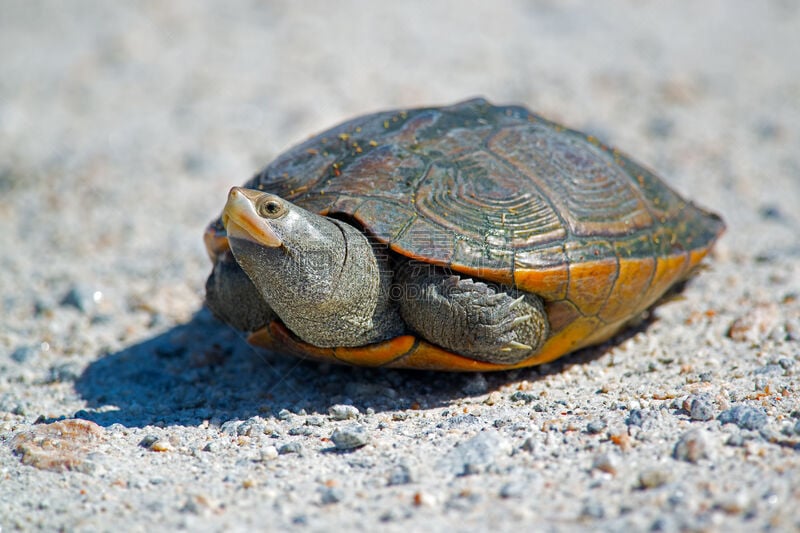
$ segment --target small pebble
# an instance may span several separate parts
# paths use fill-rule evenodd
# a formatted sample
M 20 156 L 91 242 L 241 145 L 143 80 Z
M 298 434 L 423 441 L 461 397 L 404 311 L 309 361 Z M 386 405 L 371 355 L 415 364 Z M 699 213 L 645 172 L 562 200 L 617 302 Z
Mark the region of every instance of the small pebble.
M 275 459 L 279 456 L 279 452 L 275 446 L 267 446 L 261 450 L 260 455 L 260 461 L 270 461 Z
M 787 336 L 786 340 L 793 341 L 800 341 L 800 320 L 792 321 L 791 319 L 785 323 L 786 336 Z
M 413 477 L 409 467 L 404 464 L 397 464 L 391 470 L 388 477 L 388 485 L 390 486 L 410 484 L 413 480 Z
M 640 472 L 638 477 L 641 488 L 648 489 L 657 488 L 664 485 L 670 481 L 671 477 L 670 471 L 668 469 L 660 467 L 651 467 L 653 468 L 648 468 Z
M 236 436 L 238 433 L 238 427 L 243 423 L 238 420 L 230 420 L 225 422 L 221 425 L 220 430 L 223 434 L 231 436 Z
M 414 506 L 418 507 L 423 506 L 428 506 L 433 507 L 439 503 L 440 499 L 436 494 L 428 492 L 419 491 L 419 492 L 414 493 L 412 500 Z
M 705 395 L 693 395 L 687 400 L 690 416 L 693 420 L 704 421 L 710 420 L 714 418 L 714 408 L 709 397 Z
M 254 417 L 247 420 L 236 427 L 236 434 L 239 436 L 247 436 L 252 437 L 262 435 L 266 432 L 266 425 L 263 420 L 257 417 Z
M 344 495 L 343 491 L 336 487 L 323 487 L 320 491 L 320 499 L 322 504 L 326 505 L 338 503 L 343 499 Z
M 509 425 L 513 422 L 510 419 L 506 418 L 498 418 L 500 419 L 495 419 L 492 424 L 495 428 L 501 428 L 505 426 Z
M 710 446 L 706 432 L 700 429 L 694 429 L 686 432 L 682 435 L 676 444 L 673 453 L 675 459 L 696 463 L 702 459 L 710 458 Z
M 510 396 L 510 400 L 515 401 L 521 401 L 527 403 L 532 403 L 538 399 L 538 395 L 528 391 L 516 391 Z
M 458 428 L 470 426 L 481 427 L 485 424 L 480 417 L 473 414 L 458 414 L 460 415 L 450 416 L 436 426 L 439 428 Z
M 394 522 L 402 520 L 409 518 L 412 514 L 408 508 L 398 507 L 392 507 L 381 514 L 379 518 L 381 522 Z
M 34 302 L 34 316 L 50 315 L 52 314 L 55 306 L 54 302 L 48 299 L 38 297 Z
M 755 370 L 754 374 L 761 375 L 780 375 L 784 374 L 785 367 L 777 363 L 770 363 Z M 757 390 L 762 390 L 764 387 L 757 387 Z M 765 381 L 762 377 L 760 381 Z
M 137 444 L 141 447 L 149 449 L 159 440 L 159 437 L 155 435 L 148 435 L 141 439 L 141 441 Z
M 324 425 L 325 421 L 322 416 L 315 415 L 313 416 L 308 416 L 305 421 L 305 424 L 309 426 L 320 427 Z
M 613 475 L 617 474 L 620 461 L 617 455 L 609 453 L 600 453 L 593 458 L 592 469 L 598 470 Z
M 735 341 L 740 342 L 744 342 L 757 343 L 765 337 L 778 323 L 781 315 L 778 306 L 773 303 L 761 303 L 753 306 L 747 309 L 746 313 L 733 321 L 730 326 L 728 332 L 728 336 Z
M 725 444 L 732 447 L 740 447 L 744 446 L 744 436 L 740 433 L 734 433 L 729 436 Z
M 625 423 L 629 426 L 637 426 L 641 427 L 645 417 L 644 412 L 640 409 L 632 409 L 629 413 Z
M 441 460 L 439 467 L 444 470 L 458 476 L 474 474 L 490 470 L 501 457 L 510 455 L 512 448 L 509 442 L 497 430 L 487 430 L 479 433 L 470 439 L 462 442 L 451 449 Z
M 33 358 L 37 352 L 36 348 L 29 346 L 22 346 L 15 349 L 10 355 L 11 359 L 18 363 L 23 363 L 27 362 Z
M 585 518 L 600 519 L 604 518 L 606 514 L 604 506 L 600 502 L 594 501 L 590 501 L 585 503 L 581 511 L 581 516 Z
M 150 446 L 149 449 L 155 452 L 167 452 L 172 450 L 172 446 L 169 441 L 163 439 L 159 439 Z
M 586 427 L 586 431 L 591 434 L 597 434 L 603 431 L 607 426 L 606 420 L 601 419 L 597 419 L 599 420 L 594 420 L 588 423 Z
M 369 441 L 369 435 L 365 427 L 360 425 L 352 425 L 345 427 L 335 429 L 332 435 L 331 439 L 335 446 L 339 450 L 349 450 L 359 448 L 365 446 Z
M 709 382 L 713 381 L 714 374 L 710 371 L 705 371 L 707 372 L 702 372 L 698 374 L 698 377 L 699 381 L 704 382 Z
M 722 424 L 732 423 L 743 429 L 752 430 L 758 430 L 762 428 L 767 424 L 768 420 L 766 413 L 763 409 L 743 405 L 738 405 L 719 414 L 718 419 Z
M 508 499 L 515 499 L 522 498 L 525 494 L 525 486 L 522 482 L 518 481 L 512 481 L 503 485 L 500 490 L 499 494 L 501 498 Z
M 738 492 L 736 493 L 723 495 L 717 502 L 715 506 L 730 515 L 737 515 L 745 512 L 751 505 L 750 499 L 746 493 L 742 492 Z
M 502 400 L 502 395 L 497 391 L 492 391 L 487 397 L 484 401 L 484 404 L 489 405 L 494 405 L 498 403 Z
M 283 455 L 292 453 L 296 453 L 298 454 L 302 453 L 302 444 L 299 442 L 290 442 L 283 445 L 278 449 L 278 454 Z
M 531 452 L 537 451 L 536 450 L 539 445 L 537 440 L 532 436 L 528 436 L 524 441 L 521 447 L 522 451 Z
M 756 377 L 754 381 L 754 390 L 758 392 L 765 392 L 769 393 L 770 389 L 773 388 L 770 380 L 762 376 L 760 377 Z
M 337 404 L 329 407 L 328 412 L 330 417 L 334 420 L 339 420 L 356 419 L 359 414 L 359 410 L 355 406 L 351 405 L 347 405 Z
M 59 305 L 73 307 L 83 313 L 88 314 L 92 312 L 100 301 L 103 295 L 100 291 L 94 290 L 82 284 L 73 284 L 61 300 Z
M 223 447 L 221 443 L 218 441 L 212 441 L 210 442 L 209 442 L 204 446 L 203 451 L 214 453 L 221 451 Z

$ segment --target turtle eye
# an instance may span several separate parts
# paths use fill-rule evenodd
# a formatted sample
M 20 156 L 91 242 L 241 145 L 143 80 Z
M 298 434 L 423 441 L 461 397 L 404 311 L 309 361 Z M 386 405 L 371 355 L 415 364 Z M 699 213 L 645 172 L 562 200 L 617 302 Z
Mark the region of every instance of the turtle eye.
M 276 218 L 282 215 L 286 210 L 285 205 L 280 201 L 276 199 L 272 198 L 260 203 L 259 208 L 259 214 L 264 217 L 269 218 Z

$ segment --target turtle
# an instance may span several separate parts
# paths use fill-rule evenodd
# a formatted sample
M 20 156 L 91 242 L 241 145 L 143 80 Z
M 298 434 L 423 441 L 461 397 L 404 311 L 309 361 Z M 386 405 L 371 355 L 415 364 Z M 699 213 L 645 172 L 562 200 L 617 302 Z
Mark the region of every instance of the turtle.
M 250 344 L 307 358 L 362 366 L 460 371 L 506 370 L 545 363 L 581 348 L 605 342 L 658 301 L 670 288 L 691 277 L 726 227 L 720 217 L 681 197 L 646 167 L 590 135 L 565 127 L 517 105 L 494 105 L 480 98 L 445 106 L 386 111 L 361 116 L 329 129 L 286 151 L 244 185 L 230 189 L 222 214 L 206 228 L 205 242 L 213 267 L 206 284 L 206 304 L 219 319 L 248 334 Z

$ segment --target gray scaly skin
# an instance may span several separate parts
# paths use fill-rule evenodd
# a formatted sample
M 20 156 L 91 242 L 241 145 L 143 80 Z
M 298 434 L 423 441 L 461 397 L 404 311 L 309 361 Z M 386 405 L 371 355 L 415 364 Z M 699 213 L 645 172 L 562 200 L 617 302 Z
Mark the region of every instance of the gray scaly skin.
M 388 299 L 390 278 L 388 266 L 379 264 L 365 236 L 351 226 L 342 222 L 312 214 L 273 195 L 234 187 L 230 193 L 223 217 L 234 257 L 255 286 L 262 297 L 290 330 L 306 342 L 321 347 L 358 346 L 376 342 L 402 334 L 404 328 L 396 307 Z
M 206 303 L 218 318 L 239 330 L 250 332 L 264 327 L 277 316 L 268 306 L 256 287 L 235 260 L 231 251 L 227 250 L 216 257 L 214 267 L 206 283 Z
M 401 288 L 398 292 L 404 296 L 400 301 L 401 315 L 410 328 L 432 342 L 450 350 L 477 360 L 503 364 L 511 364 L 521 361 L 537 352 L 549 334 L 549 325 L 541 299 L 534 295 L 456 275 L 445 269 L 416 261 L 407 261 L 398 270 L 395 281 Z
M 320 347 L 359 346 L 393 338 L 410 330 L 430 342 L 473 359 L 508 364 L 523 360 L 536 352 L 547 337 L 549 328 L 541 300 L 536 296 L 454 275 L 442 269 L 414 261 L 399 260 L 396 277 L 384 254 L 377 253 L 363 233 L 345 222 L 314 214 L 268 193 L 235 187 L 231 190 L 222 218 L 239 272 L 226 255 L 220 256 L 208 282 L 208 306 L 222 319 L 241 329 L 255 329 L 255 324 L 269 320 L 274 312 L 293 333 L 306 342 Z M 264 301 L 254 304 L 254 293 Z

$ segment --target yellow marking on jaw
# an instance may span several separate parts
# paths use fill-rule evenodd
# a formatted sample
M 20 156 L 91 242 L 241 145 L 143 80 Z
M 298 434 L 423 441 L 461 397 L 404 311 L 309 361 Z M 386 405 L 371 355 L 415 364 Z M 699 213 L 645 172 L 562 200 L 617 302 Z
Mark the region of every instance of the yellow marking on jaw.
M 272 247 L 280 246 L 282 242 L 266 221 L 259 216 L 255 208 L 254 201 L 263 193 L 234 186 L 229 193 L 228 199 L 222 214 L 222 221 L 229 236 L 247 239 L 257 244 Z

